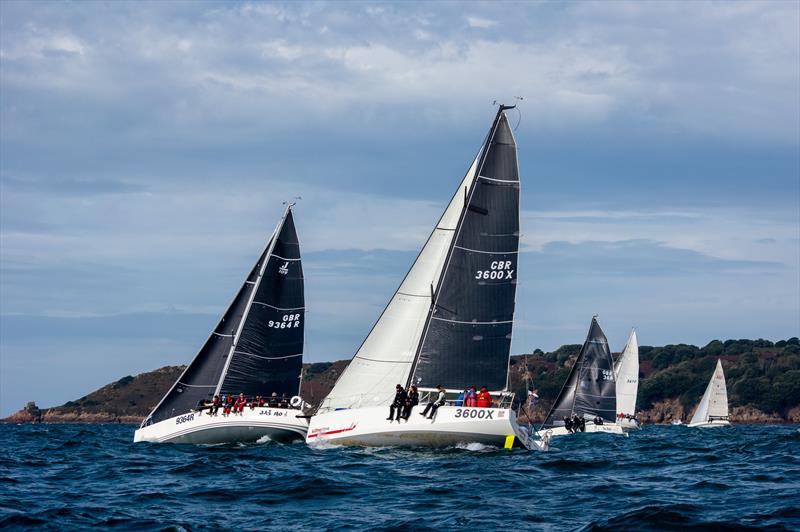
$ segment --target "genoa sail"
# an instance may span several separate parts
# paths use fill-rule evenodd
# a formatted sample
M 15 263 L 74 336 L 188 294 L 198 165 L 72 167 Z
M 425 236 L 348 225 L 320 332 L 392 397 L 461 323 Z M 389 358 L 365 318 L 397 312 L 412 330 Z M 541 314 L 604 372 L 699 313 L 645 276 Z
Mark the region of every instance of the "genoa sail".
M 492 381 L 506 385 L 515 281 L 515 271 L 506 279 L 509 270 L 516 270 L 516 252 L 518 245 L 518 180 L 515 144 L 502 106 L 486 139 L 448 205 L 404 279 L 346 369 L 320 407 L 319 412 L 341 409 L 388 405 L 393 398 L 395 384 L 409 384 L 416 364 L 426 384 L 438 378 L 434 371 L 450 370 L 460 373 L 459 382 L 466 382 L 465 374 L 480 376 L 479 358 L 471 356 L 458 363 L 459 350 L 465 343 L 464 334 L 468 333 L 470 342 L 480 343 L 477 337 L 485 338 L 492 349 L 486 369 L 493 377 Z M 486 279 L 474 279 L 490 288 L 479 294 L 470 294 L 459 302 L 454 285 L 470 271 L 473 279 L 477 276 L 478 266 L 488 273 Z M 416 363 L 433 315 L 450 319 L 455 332 L 446 338 L 446 330 L 430 336 L 430 347 L 424 351 L 426 358 L 424 362 Z M 496 211 L 501 208 L 514 209 L 513 223 Z M 473 307 L 495 303 L 501 308 L 483 313 Z M 452 253 L 456 242 L 466 252 L 453 262 Z M 488 187 L 476 187 L 477 181 L 496 184 L 497 193 Z M 455 342 L 445 353 L 440 347 L 448 338 Z M 473 221 L 468 212 L 487 218 L 489 222 Z M 474 310 L 462 312 L 454 305 L 472 305 Z M 432 358 L 449 359 L 437 368 Z M 496 302 L 493 287 L 504 294 Z M 447 285 L 443 279 L 446 269 L 451 279 Z M 498 279 L 501 260 L 503 264 L 503 279 Z M 457 321 L 468 321 L 469 325 L 461 328 Z M 504 354 L 498 346 L 507 345 Z M 450 380 L 432 383 L 446 385 Z M 469 315 L 470 319 L 461 319 L 462 314 Z
M 616 383 L 616 408 L 617 414 L 621 413 L 627 415 L 634 416 L 636 411 L 636 404 L 638 389 L 639 368 L 638 341 L 635 330 L 632 331 L 620 357 L 615 364 L 614 371 Z
M 563 426 L 563 418 L 575 415 L 582 417 L 589 416 L 594 417 L 599 416 L 609 422 L 615 422 L 616 390 L 612 357 L 607 340 L 595 317 L 593 317 L 587 337 L 564 385 L 542 427 Z
M 726 420 L 728 417 L 728 404 L 726 384 L 724 373 L 720 360 L 718 359 L 715 370 L 698 407 L 690 421 L 690 425 L 705 423 L 712 420 Z
M 303 294 L 302 275 L 296 234 L 289 205 L 275 232 L 209 337 L 190 364 L 142 424 L 143 426 L 158 422 L 189 411 L 197 405 L 199 401 L 211 399 L 225 383 L 227 376 L 231 374 L 230 386 L 236 391 L 225 388 L 224 393 L 266 394 L 276 391 L 295 394 L 299 386 L 300 367 L 302 363 Z M 253 314 L 251 301 L 278 302 L 274 306 L 286 305 L 300 310 L 293 310 L 291 314 L 299 314 L 299 347 L 297 341 L 297 332 L 294 326 L 278 340 L 274 351 L 269 351 L 262 346 L 275 340 L 249 331 L 264 327 L 264 322 L 259 324 L 258 313 Z M 277 250 L 288 255 L 296 254 L 297 260 L 287 284 L 287 290 L 278 290 L 292 295 L 264 296 L 256 297 L 262 285 L 266 291 L 275 287 L 267 276 L 267 283 L 263 282 L 265 266 L 274 260 Z M 266 363 L 245 368 L 245 364 L 234 363 L 232 355 L 237 337 L 246 331 L 245 342 L 238 345 L 248 353 L 257 350 L 265 362 L 271 358 L 267 355 L 281 353 L 285 361 L 271 367 Z M 244 386 L 241 379 L 246 376 L 251 381 L 263 384 L 256 393 L 253 386 Z M 272 374 L 273 369 L 279 370 L 273 374 L 279 378 L 280 384 Z
M 463 389 L 473 384 L 493 390 L 506 389 L 515 302 L 519 237 L 519 177 L 514 137 L 505 114 L 499 111 L 478 167 L 478 174 L 467 194 L 468 199 L 435 296 L 434 303 L 419 350 L 412 383 L 429 388 L 440 385 L 452 390 Z

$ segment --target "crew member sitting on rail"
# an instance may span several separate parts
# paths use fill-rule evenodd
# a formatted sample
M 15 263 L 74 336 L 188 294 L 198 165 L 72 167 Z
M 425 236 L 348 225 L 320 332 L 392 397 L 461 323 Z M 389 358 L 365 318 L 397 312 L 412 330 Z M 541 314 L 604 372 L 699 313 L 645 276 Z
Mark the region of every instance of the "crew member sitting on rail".
M 219 409 L 222 404 L 221 400 L 219 395 L 214 395 L 214 397 L 212 403 L 212 407 L 209 412 L 212 415 L 217 415 Z
M 564 425 L 566 430 L 571 433 L 574 432 L 574 428 L 573 423 L 569 416 L 564 416 L 563 419 Z
M 446 394 L 445 390 L 441 385 L 437 385 L 438 392 L 435 401 L 429 402 L 423 412 L 419 413 L 425 418 L 430 410 L 430 416 L 426 418 L 433 420 L 439 407 L 444 405 L 446 402 Z
M 270 397 L 268 402 L 268 406 L 271 408 L 277 408 L 278 404 L 278 400 L 277 393 L 273 392 Z
M 475 407 L 477 404 L 477 397 L 476 388 L 473 384 L 467 391 L 465 396 L 464 403 L 464 407 Z
M 477 395 L 477 407 L 492 407 L 492 399 L 490 394 L 484 385 L 480 390 Z
M 395 396 L 391 405 L 390 406 L 390 414 L 387 420 L 393 421 L 395 417 L 395 409 L 397 413 L 397 421 L 400 421 L 402 413 L 402 411 L 404 408 L 407 397 L 407 393 L 400 384 L 397 384 Z
M 243 414 L 242 413 L 244 408 L 247 402 L 246 396 L 242 393 L 241 392 L 234 406 L 233 411 L 235 413 Z
M 280 399 L 279 406 L 279 408 L 286 409 L 290 408 L 289 407 L 289 400 L 286 395 L 287 394 L 283 393 Z
M 228 416 L 231 412 L 232 408 L 234 407 L 235 401 L 234 396 L 232 395 L 227 395 L 224 403 L 223 414 L 224 416 Z
M 407 395 L 404 405 L 402 416 L 407 421 L 414 406 L 418 405 L 419 401 L 419 393 L 417 387 L 414 385 L 412 385 Z

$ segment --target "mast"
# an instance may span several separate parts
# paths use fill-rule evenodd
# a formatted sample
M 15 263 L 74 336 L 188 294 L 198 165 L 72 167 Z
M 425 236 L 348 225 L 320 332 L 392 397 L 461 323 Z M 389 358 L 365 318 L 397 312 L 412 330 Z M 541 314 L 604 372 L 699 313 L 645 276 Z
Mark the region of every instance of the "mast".
M 292 209 L 295 204 L 294 202 L 288 202 L 283 214 L 277 224 L 260 266 L 258 274 L 255 280 L 243 314 L 233 339 L 233 341 L 227 356 L 226 361 L 215 390 L 214 394 L 219 395 L 228 372 L 235 351 L 240 339 L 247 318 L 251 310 L 254 299 L 259 287 L 270 257 L 273 253 L 276 244 L 284 224 Z

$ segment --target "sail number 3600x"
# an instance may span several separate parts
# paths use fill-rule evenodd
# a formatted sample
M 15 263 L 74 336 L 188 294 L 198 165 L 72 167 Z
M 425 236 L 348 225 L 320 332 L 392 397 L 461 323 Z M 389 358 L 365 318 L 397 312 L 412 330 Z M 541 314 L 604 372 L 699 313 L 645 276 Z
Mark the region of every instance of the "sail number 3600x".
M 482 279 L 512 279 L 514 270 L 511 269 L 512 261 L 492 261 L 488 270 L 477 270 L 475 279 L 481 280 Z
M 300 313 L 296 314 L 287 314 L 283 316 L 281 321 L 271 320 L 268 321 L 268 326 L 272 328 L 280 329 L 293 328 L 298 327 L 300 323 Z

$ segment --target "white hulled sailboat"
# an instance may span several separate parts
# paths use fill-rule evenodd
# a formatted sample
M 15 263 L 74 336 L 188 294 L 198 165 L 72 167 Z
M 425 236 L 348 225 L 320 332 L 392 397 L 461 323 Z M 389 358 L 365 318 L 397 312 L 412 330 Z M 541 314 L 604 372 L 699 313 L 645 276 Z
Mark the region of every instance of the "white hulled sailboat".
M 337 444 L 379 446 L 446 446 L 473 442 L 510 447 L 529 445 L 531 438 L 518 427 L 507 386 L 515 298 L 519 234 L 519 178 L 515 141 L 504 111 L 513 107 L 500 106 L 487 138 L 408 273 L 350 363 L 311 420 L 306 440 L 310 443 L 324 441 Z M 396 386 L 418 386 L 423 399 L 406 421 L 390 421 L 386 419 Z M 488 387 L 496 401 L 492 408 L 456 407 L 455 395 L 472 385 Z M 440 408 L 432 421 L 417 414 L 438 384 L 447 390 L 448 403 Z
M 726 383 L 724 374 L 720 359 L 718 359 L 715 370 L 700 402 L 688 426 L 692 427 L 705 428 L 726 426 L 730 425 L 728 418 L 728 405 Z
M 257 441 L 263 438 L 284 442 L 303 440 L 309 423 L 300 409 L 251 405 L 258 395 L 271 404 L 273 394 L 292 397 L 292 406 L 302 407 L 305 403 L 298 397 L 302 367 L 305 304 L 303 274 L 298 241 L 292 214 L 292 204 L 288 204 L 267 245 L 218 324 L 191 363 L 134 434 L 134 441 L 188 443 L 202 444 Z M 211 401 L 216 397 L 240 395 L 249 397 L 249 404 L 239 412 L 226 414 L 224 407 L 199 409 L 198 405 Z
M 639 423 L 635 418 L 638 389 L 639 363 L 638 342 L 636 333 L 633 329 L 622 353 L 616 362 L 614 368 L 616 383 L 616 406 L 617 422 L 623 429 L 640 429 Z
M 564 385 L 550 412 L 538 432 L 542 438 L 567 435 L 576 432 L 602 432 L 616 434 L 623 434 L 622 428 L 616 422 L 616 385 L 612 356 L 605 336 L 595 316 L 593 316 L 588 335 Z

